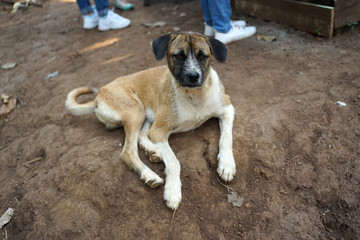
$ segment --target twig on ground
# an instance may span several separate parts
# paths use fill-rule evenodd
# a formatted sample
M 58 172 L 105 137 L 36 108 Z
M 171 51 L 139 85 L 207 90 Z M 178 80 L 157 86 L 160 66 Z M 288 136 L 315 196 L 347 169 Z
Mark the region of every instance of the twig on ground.
M 23 165 L 27 165 L 35 162 L 38 161 L 42 160 L 42 158 L 40 157 L 38 158 L 36 158 L 27 162 L 23 163 Z
M 222 186 L 226 187 L 227 191 L 230 192 L 229 190 L 233 191 L 234 193 L 235 191 L 235 190 L 229 186 L 223 183 L 218 179 L 220 178 L 217 178 L 217 180 Z
M 178 209 L 174 209 L 171 222 L 172 223 L 175 217 L 176 211 Z

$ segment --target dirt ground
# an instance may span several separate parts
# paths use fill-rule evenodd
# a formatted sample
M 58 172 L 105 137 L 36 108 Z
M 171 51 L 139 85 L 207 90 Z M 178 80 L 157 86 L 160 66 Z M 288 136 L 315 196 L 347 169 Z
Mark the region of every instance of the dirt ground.
M 133 20 L 131 26 L 124 30 L 103 32 L 82 29 L 80 15 L 74 0 L 48 0 L 42 8 L 32 6 L 25 11 L 8 14 L 4 3 L 0 12 L 0 63 L 17 62 L 17 67 L 7 70 L 0 69 L 0 94 L 17 95 L 24 103 L 0 121 L 0 216 L 9 206 L 14 209 L 13 219 L 0 231 L 0 239 L 251 239 L 360 239 L 360 29 L 356 28 L 331 39 L 325 39 L 274 23 L 239 15 L 259 30 L 256 36 L 228 45 L 229 54 L 225 64 L 212 62 L 229 94 L 236 110 L 233 132 L 237 175 L 228 188 L 219 182 L 216 171 L 219 131 L 217 119 L 211 119 L 196 130 L 171 136 L 170 143 L 182 166 L 183 199 L 175 215 L 166 206 L 162 196 L 163 186 L 152 190 L 118 159 L 124 139 L 124 130 L 107 131 L 94 115 L 69 116 L 64 107 L 65 96 L 71 89 L 82 86 L 100 87 L 118 77 L 165 63 L 154 59 L 149 43 L 163 33 L 177 27 L 184 31 L 203 32 L 203 21 L 199 1 L 151 1 L 150 7 L 143 7 L 142 1 L 134 0 L 136 10 L 120 14 Z M 236 191 L 244 200 L 242 207 L 233 206 L 227 199 L 228 191 Z M 163 177 L 164 165 L 151 163 L 141 151 L 141 157 L 146 164 Z M 165 21 L 168 25 L 158 28 L 146 28 L 143 23 Z M 275 35 L 277 41 L 269 42 L 256 39 L 258 34 Z M 60 74 L 47 79 L 47 75 L 56 71 Z M 337 105 L 337 101 L 345 102 L 346 106 Z

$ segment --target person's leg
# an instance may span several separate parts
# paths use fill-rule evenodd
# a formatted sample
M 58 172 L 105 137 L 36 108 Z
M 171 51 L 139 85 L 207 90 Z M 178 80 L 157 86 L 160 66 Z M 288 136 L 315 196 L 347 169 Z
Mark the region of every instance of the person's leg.
M 112 29 L 121 29 L 126 27 L 130 25 L 131 21 L 130 20 L 119 15 L 111 10 L 109 10 L 109 4 L 108 0 L 94 0 L 96 5 L 97 10 L 100 17 L 99 20 L 98 30 L 102 31 L 106 31 Z
M 226 44 L 234 41 L 246 38 L 251 36 L 256 33 L 256 28 L 251 26 L 249 27 L 245 27 L 246 23 L 245 21 L 231 21 L 230 18 L 232 13 L 231 9 L 230 0 L 200 0 L 202 10 L 205 22 L 205 26 L 204 35 L 212 37 L 212 36 Z
M 213 37 L 215 34 L 215 30 L 212 25 L 213 25 L 212 22 L 211 15 L 209 7 L 209 0 L 200 0 L 201 7 L 202 9 L 203 17 L 205 22 L 204 34 L 206 36 Z
M 89 0 L 77 0 L 77 3 L 79 8 L 82 15 L 87 15 L 93 12 L 93 8 L 92 8 L 90 3 Z
M 204 19 L 205 23 L 209 26 L 210 26 L 214 25 L 212 23 L 211 13 L 209 7 L 209 0 L 200 0 L 200 2 L 201 6 Z
M 109 10 L 109 4 L 108 0 L 94 0 L 98 14 L 101 17 L 103 17 L 107 15 Z
M 232 13 L 231 9 L 230 0 L 209 0 L 208 3 L 208 8 L 210 13 L 212 26 L 214 27 L 217 32 L 226 33 L 231 29 L 231 24 L 230 17 Z
M 98 15 L 96 9 L 93 8 L 90 4 L 89 0 L 77 0 L 77 3 L 78 5 L 83 18 L 83 28 L 86 29 L 92 29 L 98 26 Z

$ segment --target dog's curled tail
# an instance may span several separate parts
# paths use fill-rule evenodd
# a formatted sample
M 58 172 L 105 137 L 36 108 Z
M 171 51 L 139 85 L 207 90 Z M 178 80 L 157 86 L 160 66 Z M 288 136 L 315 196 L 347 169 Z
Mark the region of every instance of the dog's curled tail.
M 95 100 L 91 101 L 90 102 L 81 104 L 76 101 L 77 97 L 81 95 L 93 93 L 98 93 L 98 91 L 96 88 L 86 87 L 82 87 L 74 89 L 68 93 L 67 98 L 65 102 L 65 106 L 66 108 L 71 114 L 76 115 L 80 115 L 84 114 L 93 113 L 95 109 Z

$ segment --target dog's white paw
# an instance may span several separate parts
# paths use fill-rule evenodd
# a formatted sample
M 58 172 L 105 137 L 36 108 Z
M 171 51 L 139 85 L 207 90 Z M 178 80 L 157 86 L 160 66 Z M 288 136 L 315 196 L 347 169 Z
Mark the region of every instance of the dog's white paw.
M 168 181 L 168 179 L 165 185 L 164 196 L 164 200 L 166 201 L 166 205 L 173 210 L 178 208 L 181 201 L 182 196 L 181 191 L 181 183 L 179 178 L 178 180 Z
M 147 150 L 146 153 L 150 161 L 155 162 L 161 162 L 162 160 L 162 158 L 160 152 L 156 149 L 157 150 L 153 149 L 151 150 Z
M 161 162 L 162 160 L 162 158 L 160 152 L 156 146 L 146 137 L 141 137 L 139 143 L 139 147 L 144 150 L 150 161 L 155 162 Z
M 234 177 L 236 172 L 236 168 L 234 159 L 232 153 L 227 153 L 229 154 L 219 154 L 218 159 L 219 159 L 217 172 L 222 179 L 227 182 L 232 181 Z
M 146 169 L 141 172 L 141 174 L 140 179 L 142 180 L 151 187 L 153 188 L 157 187 L 165 182 L 164 181 L 164 180 L 151 170 L 150 169 Z

